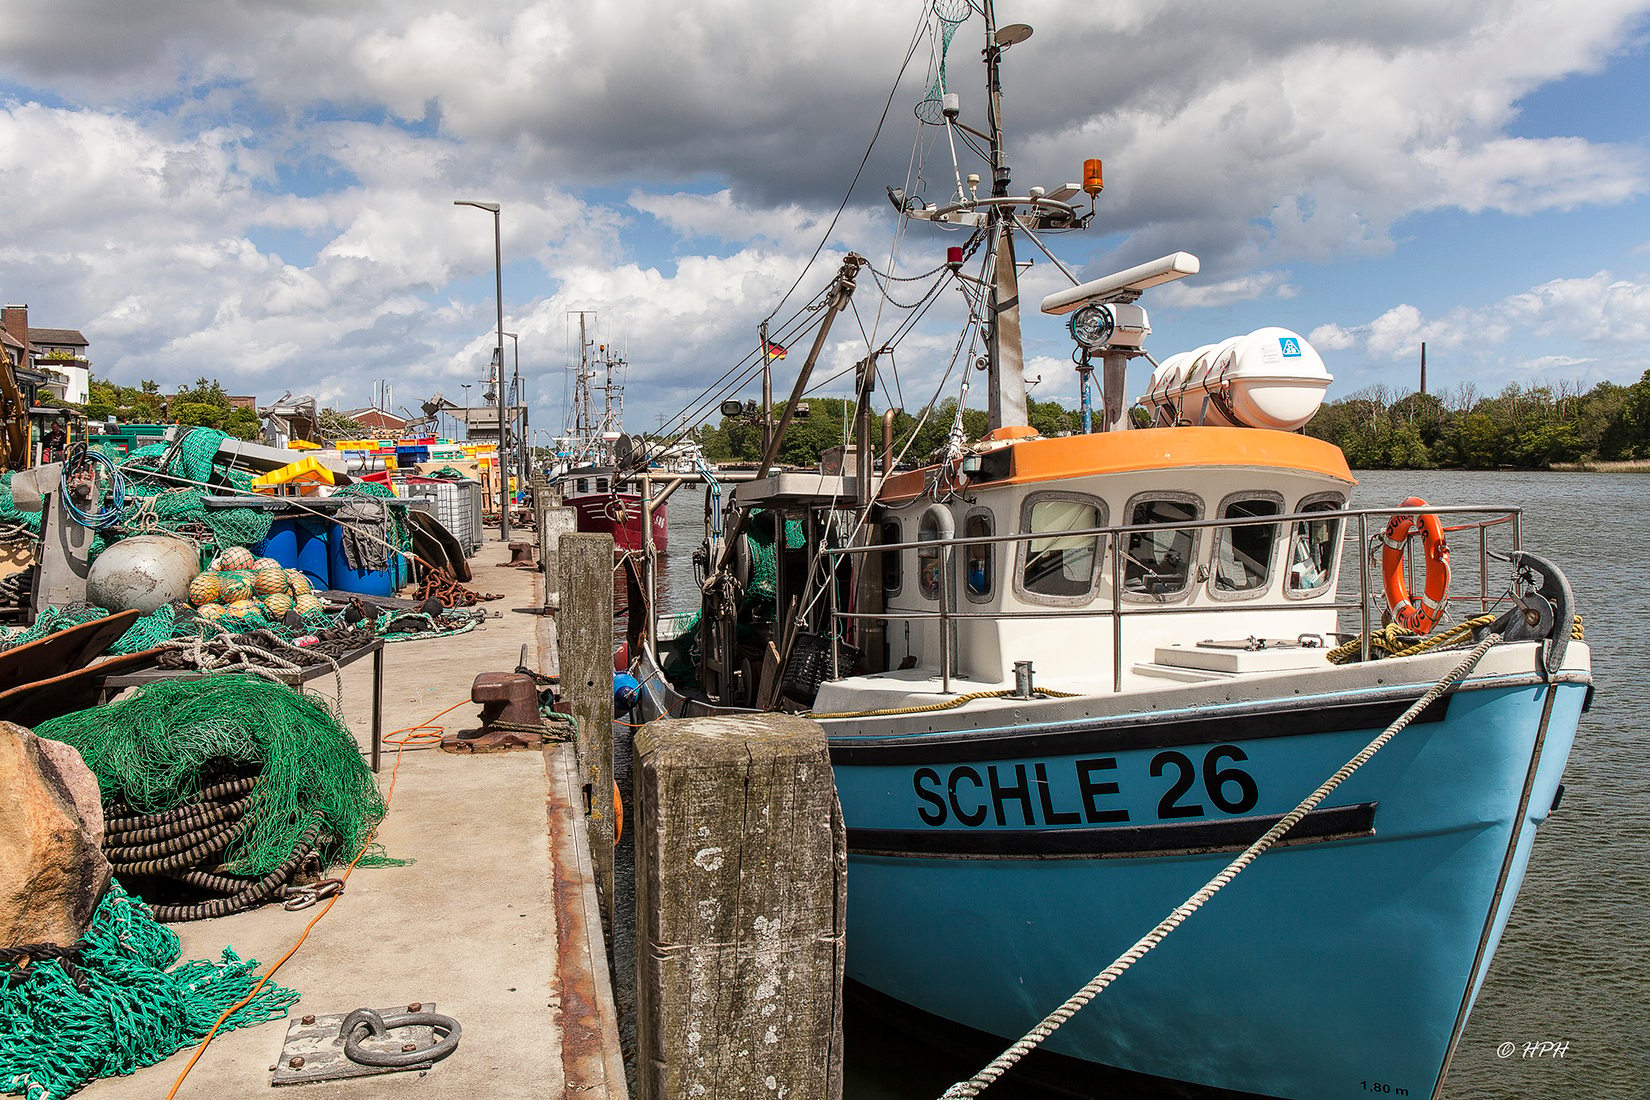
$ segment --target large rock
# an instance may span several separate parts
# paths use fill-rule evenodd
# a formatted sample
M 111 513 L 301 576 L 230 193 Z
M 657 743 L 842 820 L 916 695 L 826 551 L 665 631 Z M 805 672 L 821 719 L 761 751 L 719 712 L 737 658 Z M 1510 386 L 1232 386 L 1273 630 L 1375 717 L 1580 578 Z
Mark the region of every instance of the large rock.
M 0 721 L 0 948 L 30 943 L 73 944 L 80 938 L 109 882 L 112 872 L 100 848 L 103 824 L 96 780 L 72 747 L 40 739 L 24 727 Z

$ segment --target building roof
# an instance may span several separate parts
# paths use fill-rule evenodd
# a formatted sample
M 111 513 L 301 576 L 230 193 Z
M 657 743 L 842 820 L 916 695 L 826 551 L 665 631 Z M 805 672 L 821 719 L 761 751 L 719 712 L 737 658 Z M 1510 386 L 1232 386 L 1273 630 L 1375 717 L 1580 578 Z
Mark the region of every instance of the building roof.
M 406 418 L 384 410 L 368 407 L 344 412 L 342 415 L 364 425 L 374 427 L 405 427 L 410 421 Z
M 0 327 L 0 344 L 8 345 L 22 349 L 27 350 L 27 345 L 13 336 L 10 332 Z
M 28 332 L 29 341 L 37 346 L 46 345 L 72 346 L 87 347 L 90 343 L 78 330 L 29 327 Z

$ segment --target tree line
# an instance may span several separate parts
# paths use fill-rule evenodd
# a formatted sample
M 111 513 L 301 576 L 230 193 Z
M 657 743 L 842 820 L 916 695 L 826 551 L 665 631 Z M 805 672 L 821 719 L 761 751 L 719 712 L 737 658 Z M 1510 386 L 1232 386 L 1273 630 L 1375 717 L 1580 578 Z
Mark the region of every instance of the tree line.
M 1625 386 L 1605 381 L 1584 392 L 1576 381 L 1526 388 L 1513 383 L 1492 396 L 1481 397 L 1469 382 L 1442 393 L 1398 393 L 1378 384 L 1324 406 L 1306 428 L 1308 434 L 1338 445 L 1354 468 L 1500 467 L 1545 468 L 1557 463 L 1650 459 L 1650 370 L 1638 382 Z
M 825 450 L 851 442 L 854 401 L 841 398 L 809 399 L 807 416 L 793 420 L 782 443 L 778 458 L 780 465 L 814 467 Z M 693 434 L 709 462 L 724 463 L 757 462 L 761 459 L 762 429 L 760 417 L 725 417 L 716 425 L 704 425 Z M 902 410 L 896 413 L 894 435 L 896 451 L 915 433 L 915 440 L 904 450 L 907 465 L 922 465 L 945 446 L 956 419 L 958 402 L 953 398 L 936 405 L 919 427 L 917 417 Z M 1032 427 L 1045 436 L 1072 434 L 1080 427 L 1080 415 L 1056 402 L 1028 400 L 1028 417 Z M 989 429 L 985 410 L 963 409 L 963 433 L 968 440 L 977 440 Z M 880 441 L 880 413 L 873 423 L 873 436 Z M 781 412 L 776 408 L 774 415 L 776 423 Z
M 89 382 L 87 403 L 76 407 L 91 421 L 105 421 L 111 416 L 123 423 L 176 424 L 183 426 L 215 428 L 239 439 L 252 440 L 259 438 L 262 432 L 261 421 L 254 408 L 233 405 L 227 392 L 219 381 L 200 377 L 193 386 L 182 386 L 173 394 L 161 394 L 158 383 L 144 379 L 135 387 L 118 385 L 105 380 L 94 379 Z M 366 430 L 358 422 L 328 408 L 319 415 L 322 435 L 329 440 L 361 437 Z
M 1441 393 L 1402 393 L 1378 384 L 1323 406 L 1305 432 L 1339 446 L 1353 468 L 1545 468 L 1557 464 L 1650 459 L 1650 370 L 1629 386 L 1604 381 L 1585 391 L 1576 381 L 1526 388 L 1513 383 L 1492 396 L 1481 396 L 1470 382 Z M 845 398 L 812 399 L 807 418 L 794 421 L 782 445 L 778 462 L 793 466 L 814 466 L 825 449 L 849 442 L 853 403 Z M 761 456 L 761 423 L 757 418 L 729 417 L 694 434 L 712 462 L 757 462 Z M 906 465 L 922 465 L 944 447 L 957 414 L 955 399 L 939 404 L 918 429 L 916 417 L 902 411 L 895 416 L 896 445 L 917 433 L 906 453 Z M 1029 423 L 1043 436 L 1068 435 L 1079 430 L 1080 414 L 1053 401 L 1029 401 Z M 965 408 L 962 420 L 965 438 L 976 441 L 988 430 L 985 411 Z

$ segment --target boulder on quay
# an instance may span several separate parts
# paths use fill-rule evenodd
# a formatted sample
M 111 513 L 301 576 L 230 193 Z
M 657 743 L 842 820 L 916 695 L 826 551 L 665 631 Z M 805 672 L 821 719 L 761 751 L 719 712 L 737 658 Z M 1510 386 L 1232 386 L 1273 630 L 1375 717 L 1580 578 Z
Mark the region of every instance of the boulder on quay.
M 95 777 L 72 746 L 40 738 L 22 726 L 0 720 L 0 949 L 39 943 L 69 946 L 79 941 L 110 881 L 111 869 L 101 850 L 103 826 L 100 792 Z

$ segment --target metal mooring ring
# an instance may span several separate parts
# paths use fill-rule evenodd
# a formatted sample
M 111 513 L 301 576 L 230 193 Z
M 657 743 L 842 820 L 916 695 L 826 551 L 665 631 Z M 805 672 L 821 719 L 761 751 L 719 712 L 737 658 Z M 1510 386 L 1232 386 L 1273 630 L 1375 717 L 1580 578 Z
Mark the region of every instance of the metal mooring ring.
M 385 1067 L 404 1067 L 443 1059 L 457 1048 L 461 1034 L 461 1026 L 453 1017 L 431 1012 L 406 1013 L 381 1016 L 372 1009 L 360 1008 L 349 1014 L 342 1023 L 340 1033 L 344 1040 L 344 1055 L 358 1064 Z M 393 1029 L 420 1025 L 429 1026 L 443 1035 L 442 1040 L 428 1048 L 410 1051 L 380 1052 L 362 1048 L 356 1035 L 364 1026 L 373 1037 L 378 1037 Z

